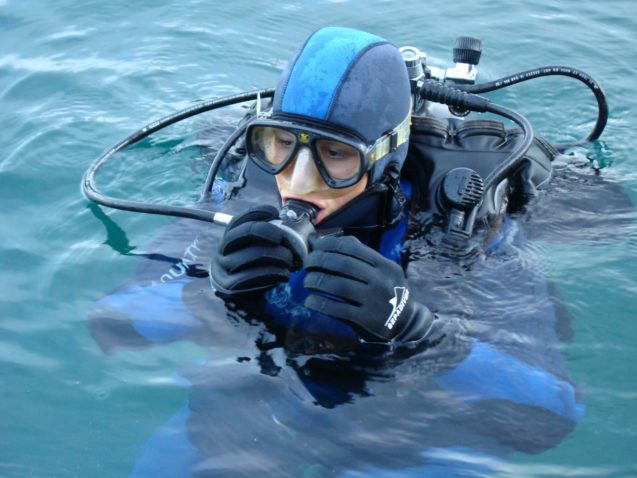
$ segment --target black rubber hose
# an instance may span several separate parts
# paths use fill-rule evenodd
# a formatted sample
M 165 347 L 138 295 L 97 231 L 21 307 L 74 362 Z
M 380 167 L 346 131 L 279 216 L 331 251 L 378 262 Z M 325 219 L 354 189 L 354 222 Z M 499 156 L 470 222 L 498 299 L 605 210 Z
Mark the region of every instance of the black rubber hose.
M 434 80 L 426 80 L 422 86 L 420 94 L 426 100 L 442 103 L 456 108 L 478 112 L 490 112 L 511 120 L 520 126 L 523 132 L 523 140 L 510 154 L 484 181 L 484 187 L 485 191 L 502 180 L 516 168 L 532 144 L 534 136 L 532 125 L 525 117 L 509 109 L 491 102 L 485 98 L 465 92 Z
M 221 162 L 226 155 L 228 151 L 245 132 L 248 124 L 243 124 L 236 129 L 224 143 L 215 156 L 213 160 L 205 183 L 201 194 L 200 200 L 206 200 L 208 197 L 216 177 Z
M 82 182 L 82 190 L 87 198 L 99 204 L 109 207 L 136 212 L 182 217 L 223 224 L 227 221 L 226 215 L 201 209 L 176 206 L 160 205 L 114 198 L 101 193 L 96 186 L 95 176 L 98 170 L 111 158 L 118 152 L 157 131 L 184 119 L 194 116 L 201 113 L 230 105 L 272 96 L 274 93 L 274 89 L 265 89 L 206 101 L 165 117 L 152 123 L 137 131 L 118 143 L 98 157 L 85 172 Z
M 486 112 L 490 101 L 485 98 L 463 91 L 455 85 L 452 86 L 448 84 L 442 83 L 436 80 L 428 79 L 423 82 L 420 91 L 420 96 L 426 100 L 444 104 L 458 109 L 462 109 L 477 112 Z
M 502 78 L 491 82 L 474 85 L 455 85 L 455 87 L 465 92 L 477 94 L 490 92 L 522 82 L 541 77 L 548 76 L 567 76 L 578 80 L 585 84 L 593 93 L 596 99 L 598 107 L 598 114 L 596 123 L 590 134 L 583 140 L 570 143 L 562 143 L 554 145 L 559 151 L 572 147 L 582 145 L 588 142 L 592 142 L 600 137 L 607 123 L 609 113 L 608 106 L 604 92 L 598 83 L 588 74 L 580 70 L 564 66 L 552 65 L 530 70 L 529 70 Z
M 484 181 L 484 191 L 488 190 L 491 186 L 496 185 L 514 171 L 517 166 L 531 146 L 534 138 L 534 134 L 532 126 L 525 117 L 514 111 L 491 102 L 487 111 L 505 117 L 518 124 L 521 128 L 523 132 L 523 141 L 511 153 L 508 158 L 497 167 Z

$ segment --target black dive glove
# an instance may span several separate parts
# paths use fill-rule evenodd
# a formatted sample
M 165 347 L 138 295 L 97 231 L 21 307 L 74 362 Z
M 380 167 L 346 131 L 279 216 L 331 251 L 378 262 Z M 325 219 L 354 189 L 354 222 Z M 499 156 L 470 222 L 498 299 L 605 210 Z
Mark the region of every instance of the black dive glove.
M 402 342 L 416 341 L 425 336 L 431 324 L 431 314 L 428 309 L 414 300 L 410 295 L 403 269 L 398 265 L 362 243 L 354 237 L 328 237 L 318 239 L 312 243 L 313 251 L 305 258 L 304 266 L 307 273 L 304 284 L 311 294 L 305 300 L 306 307 L 322 314 L 347 322 L 359 332 L 364 340 L 371 342 L 390 342 L 395 339 Z
M 258 206 L 239 216 L 234 217 L 227 227 L 216 254 L 211 261 L 210 273 L 212 286 L 221 294 L 231 296 L 270 288 L 281 282 L 289 281 L 290 271 L 300 267 L 301 262 L 289 246 L 284 230 L 268 222 L 279 217 L 279 212 L 273 206 Z

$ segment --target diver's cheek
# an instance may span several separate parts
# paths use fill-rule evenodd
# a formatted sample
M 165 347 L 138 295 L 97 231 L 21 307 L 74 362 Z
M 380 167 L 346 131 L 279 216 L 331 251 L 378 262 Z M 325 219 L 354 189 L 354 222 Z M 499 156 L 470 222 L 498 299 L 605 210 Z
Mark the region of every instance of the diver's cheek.
M 351 187 L 343 189 L 331 189 L 333 196 L 324 195 L 322 202 L 323 206 L 316 219 L 315 223 L 318 224 L 326 217 L 340 209 L 359 195 L 364 191 L 367 185 L 367 175 L 363 179 Z

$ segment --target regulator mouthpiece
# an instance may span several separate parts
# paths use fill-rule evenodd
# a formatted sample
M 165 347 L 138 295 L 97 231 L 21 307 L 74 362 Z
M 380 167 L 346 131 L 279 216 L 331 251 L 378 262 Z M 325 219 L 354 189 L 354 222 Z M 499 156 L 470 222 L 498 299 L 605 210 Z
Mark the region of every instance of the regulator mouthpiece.
M 279 218 L 270 222 L 286 232 L 287 240 L 290 246 L 301 261 L 309 252 L 309 237 L 316 233 L 313 222 L 318 213 L 318 209 L 315 205 L 299 200 L 292 199 L 287 201 L 280 211 Z
M 299 200 L 293 199 L 289 199 L 282 208 L 279 216 L 282 221 L 298 222 L 304 218 L 310 222 L 314 220 L 318 213 L 318 209 L 314 204 Z

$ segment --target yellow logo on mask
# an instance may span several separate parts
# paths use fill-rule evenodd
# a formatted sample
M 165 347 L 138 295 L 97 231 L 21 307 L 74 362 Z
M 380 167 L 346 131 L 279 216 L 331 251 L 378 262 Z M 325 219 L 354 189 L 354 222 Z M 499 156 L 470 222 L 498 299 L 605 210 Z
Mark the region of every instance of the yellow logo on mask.
M 309 134 L 305 132 L 299 132 L 298 137 L 299 141 L 303 144 L 305 144 L 309 142 Z

